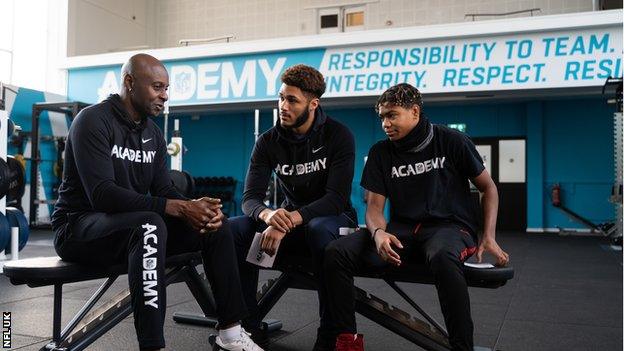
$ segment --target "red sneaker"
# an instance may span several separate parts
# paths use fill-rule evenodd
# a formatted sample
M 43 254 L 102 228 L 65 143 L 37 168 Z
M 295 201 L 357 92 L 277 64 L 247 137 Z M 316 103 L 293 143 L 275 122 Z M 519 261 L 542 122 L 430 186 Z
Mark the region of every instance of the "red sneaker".
M 336 346 L 335 351 L 364 351 L 363 340 L 363 334 L 358 334 L 342 333 L 344 334 L 339 334 L 336 340 Z

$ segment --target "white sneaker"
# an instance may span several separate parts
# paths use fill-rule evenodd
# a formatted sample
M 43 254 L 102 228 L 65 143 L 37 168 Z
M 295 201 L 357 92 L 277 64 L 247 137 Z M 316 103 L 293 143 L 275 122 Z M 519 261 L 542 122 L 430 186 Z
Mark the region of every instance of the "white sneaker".
M 224 343 L 219 336 L 216 336 L 215 342 L 215 346 L 214 350 L 239 351 L 265 351 L 254 342 L 251 338 L 251 334 L 247 332 L 241 327 L 241 333 L 240 338 L 229 343 Z

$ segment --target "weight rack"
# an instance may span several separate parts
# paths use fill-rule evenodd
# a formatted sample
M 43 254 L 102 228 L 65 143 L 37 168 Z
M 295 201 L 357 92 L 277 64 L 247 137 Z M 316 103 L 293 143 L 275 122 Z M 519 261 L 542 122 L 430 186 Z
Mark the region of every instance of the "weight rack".
M 72 121 L 81 110 L 90 105 L 80 102 L 46 102 L 33 104 L 32 110 L 31 139 L 31 158 L 30 181 L 31 190 L 30 193 L 29 223 L 32 228 L 49 228 L 50 223 L 42 223 L 38 222 L 38 212 L 40 204 L 47 205 L 49 201 L 41 201 L 39 196 L 38 179 L 39 164 L 42 160 L 39 154 L 39 144 L 40 140 L 39 129 L 39 121 L 40 117 L 43 112 L 53 112 L 62 113 L 69 117 Z

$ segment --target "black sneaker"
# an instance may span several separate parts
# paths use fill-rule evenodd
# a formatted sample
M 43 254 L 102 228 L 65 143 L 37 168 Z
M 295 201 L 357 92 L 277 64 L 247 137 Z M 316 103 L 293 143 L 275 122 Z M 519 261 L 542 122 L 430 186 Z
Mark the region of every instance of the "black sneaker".
M 259 346 L 266 350 L 267 350 L 270 340 L 267 331 L 262 328 L 256 328 L 247 326 L 245 329 L 247 332 L 251 334 L 251 339 Z

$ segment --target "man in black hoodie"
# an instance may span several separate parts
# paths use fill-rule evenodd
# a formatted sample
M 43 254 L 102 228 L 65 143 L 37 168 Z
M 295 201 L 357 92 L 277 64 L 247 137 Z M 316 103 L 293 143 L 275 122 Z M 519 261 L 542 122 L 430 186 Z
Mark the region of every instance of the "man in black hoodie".
M 96 265 L 128 264 L 128 277 L 139 347 L 143 350 L 164 349 L 163 327 L 166 305 L 166 288 L 164 280 L 165 256 L 187 252 L 201 251 L 205 270 L 214 294 L 221 327 L 216 344 L 224 350 L 261 350 L 241 328 L 239 322 L 246 314 L 239 280 L 229 278 L 238 275 L 233 239 L 219 201 L 207 198 L 189 200 L 176 191 L 169 176 L 165 141 L 160 130 L 149 117 L 160 115 L 168 96 L 168 74 L 162 63 L 153 57 L 145 54 L 132 56 L 122 68 L 122 85 L 120 93 L 81 111 L 71 124 L 66 147 L 63 179 L 52 218 L 56 251 L 64 260 Z
M 275 254 L 279 246 L 279 254 L 307 256 L 311 254 L 315 268 L 315 274 L 319 280 L 325 246 L 339 236 L 339 227 L 355 227 L 357 223 L 356 214 L 350 203 L 350 198 L 354 167 L 354 138 L 348 128 L 324 114 L 318 101 L 326 89 L 322 74 L 315 69 L 305 65 L 296 65 L 287 69 L 281 77 L 282 84 L 279 93 L 280 122 L 259 137 L 255 144 L 246 178 L 242 204 L 244 216 L 231 219 L 231 224 L 236 240 L 243 291 L 251 317 L 244 321 L 253 331 L 253 338 L 260 341 L 266 337 L 258 329 L 261 322 L 257 316 L 256 292 L 258 280 L 258 267 L 246 262 L 246 256 L 256 232 L 263 232 L 262 247 L 269 255 Z M 333 349 L 331 342 L 333 333 L 330 313 L 325 304 L 325 288 L 319 284 L 319 298 L 321 321 L 315 350 Z M 285 195 L 285 200 L 278 209 L 270 209 L 263 203 L 272 171 L 276 174 L 280 188 Z
M 376 105 L 382 127 L 388 138 L 371 146 L 360 184 L 368 191 L 366 218 L 367 228 L 331 243 L 327 248 L 324 267 L 329 304 L 339 335 L 336 342 L 336 350 L 359 351 L 364 350 L 362 336 L 356 333 L 355 308 L 353 277 L 357 272 L 382 269 L 390 265 L 399 266 L 408 261 L 423 261 L 433 273 L 440 303 L 449 335 L 452 350 L 473 351 L 473 329 L 467 285 L 462 270 L 462 263 L 475 252 L 480 262 L 484 251 L 492 253 L 500 265 L 506 265 L 510 257 L 496 244 L 495 235 L 498 200 L 497 189 L 473 143 L 465 134 L 440 125 L 432 124 L 422 112 L 422 100 L 420 92 L 413 86 L 403 83 L 387 89 L 379 98 Z M 477 218 L 470 194 L 469 181 L 473 183 L 482 194 L 484 226 L 480 242 L 477 237 Z M 390 222 L 386 221 L 383 213 L 387 198 L 390 204 Z

